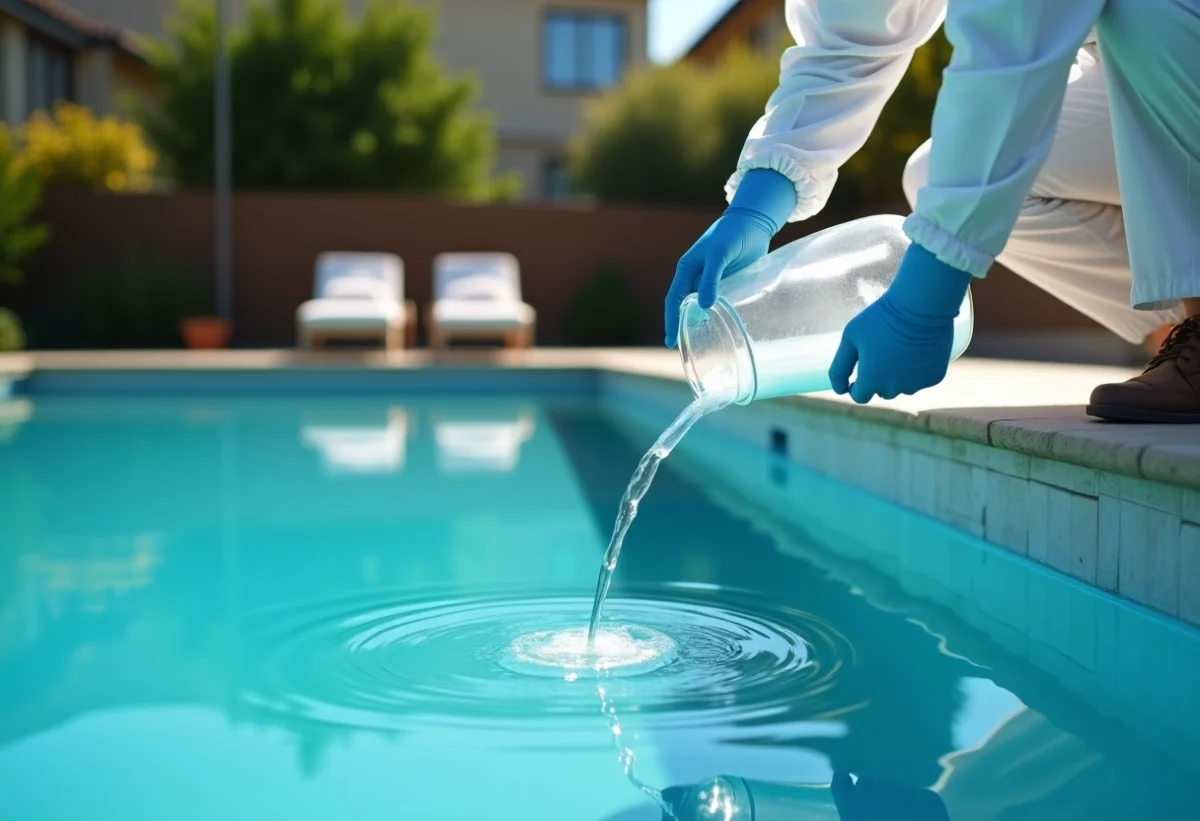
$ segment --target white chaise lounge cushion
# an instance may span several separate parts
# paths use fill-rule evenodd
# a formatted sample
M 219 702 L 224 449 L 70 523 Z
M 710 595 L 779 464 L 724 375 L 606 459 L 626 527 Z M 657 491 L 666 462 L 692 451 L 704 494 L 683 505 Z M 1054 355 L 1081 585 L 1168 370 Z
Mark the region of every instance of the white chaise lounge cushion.
M 393 286 L 383 280 L 371 277 L 358 275 L 349 275 L 331 279 L 324 287 L 324 292 L 320 297 L 331 299 L 365 299 L 386 302 L 398 302 Z
M 432 307 L 432 320 L 446 329 L 474 329 L 487 330 L 525 327 L 534 321 L 535 313 L 532 307 L 522 302 L 508 300 L 502 301 L 463 299 L 439 299 Z
M 404 321 L 402 304 L 396 302 L 357 298 L 327 298 L 310 300 L 302 304 L 298 310 L 298 320 L 307 327 L 316 330 L 328 328 L 355 330 L 383 329 Z

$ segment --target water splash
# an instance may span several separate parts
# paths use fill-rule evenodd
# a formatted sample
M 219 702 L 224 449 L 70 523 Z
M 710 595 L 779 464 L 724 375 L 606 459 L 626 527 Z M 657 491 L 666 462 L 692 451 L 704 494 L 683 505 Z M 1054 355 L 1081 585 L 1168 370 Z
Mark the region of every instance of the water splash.
M 622 626 L 600 631 L 590 642 L 584 627 L 561 630 L 545 630 L 519 636 L 510 645 L 502 662 L 509 670 L 536 675 L 543 673 L 556 676 L 565 674 L 572 681 L 583 675 L 618 672 L 622 675 L 637 675 L 656 670 L 672 662 L 676 656 L 676 644 L 670 637 L 659 631 L 637 626 Z
M 843 665 L 853 660 L 853 648 L 836 630 L 810 615 L 765 602 L 755 593 L 726 588 L 704 590 L 678 585 L 656 585 L 644 591 L 646 598 L 615 598 L 607 605 L 622 626 L 600 629 L 594 656 L 588 657 L 580 617 L 589 602 L 583 598 L 521 598 L 501 595 L 433 598 L 409 602 L 384 594 L 261 611 L 246 622 L 245 668 L 239 699 L 245 707 L 307 722 L 387 732 L 449 726 L 512 732 L 510 744 L 540 736 L 528 730 L 591 734 L 595 720 L 594 686 L 603 682 L 611 696 L 614 682 L 637 679 L 639 723 L 654 729 L 729 727 L 768 713 L 796 708 L 813 714 L 854 708 L 840 700 L 834 684 Z
M 625 537 L 637 514 L 639 503 L 648 491 L 660 464 L 679 443 L 690 429 L 704 416 L 729 404 L 729 393 L 723 392 L 698 397 L 669 425 L 639 462 L 621 500 L 617 518 L 600 568 L 587 635 L 589 645 L 595 640 L 604 603 L 609 591 Z

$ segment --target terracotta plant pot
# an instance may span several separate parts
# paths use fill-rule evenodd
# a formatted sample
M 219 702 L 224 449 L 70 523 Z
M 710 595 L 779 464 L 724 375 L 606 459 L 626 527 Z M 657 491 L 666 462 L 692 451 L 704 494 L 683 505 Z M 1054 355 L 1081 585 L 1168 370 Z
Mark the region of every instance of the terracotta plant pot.
M 230 324 L 227 320 L 217 317 L 192 317 L 183 320 L 180 325 L 180 332 L 186 347 L 190 349 L 201 349 L 206 350 L 227 348 L 231 332 Z

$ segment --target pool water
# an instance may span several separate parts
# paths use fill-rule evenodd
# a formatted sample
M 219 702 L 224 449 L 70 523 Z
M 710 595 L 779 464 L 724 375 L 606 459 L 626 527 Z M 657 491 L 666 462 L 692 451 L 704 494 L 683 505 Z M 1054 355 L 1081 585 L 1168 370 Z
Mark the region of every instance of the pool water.
M 34 398 L 28 420 L 0 428 L 0 819 L 7 821 L 189 819 L 554 819 L 558 821 L 654 821 L 663 815 L 655 796 L 705 795 L 688 810 L 693 818 L 953 819 L 1195 819 L 1200 791 L 1199 737 L 1148 733 L 1146 712 L 1195 715 L 1196 689 L 1176 684 L 1179 702 L 1116 715 L 1084 702 L 1021 654 L 999 647 L 948 610 L 917 599 L 877 568 L 846 561 L 812 533 L 748 498 L 734 480 L 738 470 L 767 471 L 767 454 L 722 441 L 728 476 L 701 469 L 697 454 L 714 444 L 699 430 L 664 464 L 628 536 L 600 637 L 619 661 L 596 671 L 577 652 L 618 499 L 655 432 L 587 401 L 502 397 L 306 398 Z M 1188 631 L 1107 600 L 1136 630 L 1135 641 L 1174 649 L 1147 660 L 1148 671 L 1200 685 L 1200 642 Z M 717 800 L 716 777 L 750 785 L 758 815 Z M 886 537 L 917 548 L 935 536 L 919 521 Z M 853 491 L 833 488 L 828 513 L 835 516 Z M 799 483 L 821 481 L 774 463 Z M 1071 583 L 1047 576 L 1051 597 Z

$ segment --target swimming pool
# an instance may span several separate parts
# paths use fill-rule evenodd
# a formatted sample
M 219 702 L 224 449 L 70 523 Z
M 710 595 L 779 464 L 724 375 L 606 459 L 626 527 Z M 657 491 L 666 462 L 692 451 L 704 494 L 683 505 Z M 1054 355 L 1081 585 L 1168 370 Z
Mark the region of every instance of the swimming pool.
M 1200 640 L 1194 631 L 1117 601 L 934 522 L 833 483 L 701 425 L 664 465 L 627 540 L 606 617 L 663 632 L 675 641 L 674 656 L 661 665 L 572 679 L 512 663 L 512 642 L 526 633 L 582 625 L 617 502 L 658 421 L 652 414 L 619 411 L 588 397 L 490 394 L 361 396 L 32 396 L 29 417 L 0 436 L 0 819 L 540 819 L 651 821 L 662 814 L 637 784 L 678 799 L 689 786 L 750 779 L 760 819 L 770 818 L 950 819 L 1194 819 L 1199 793 Z M 1011 603 L 1014 619 L 992 630 L 971 613 L 987 597 Z M 830 798 L 830 782 L 859 795 L 858 815 Z M 726 818 L 721 803 L 691 801 L 691 818 Z

